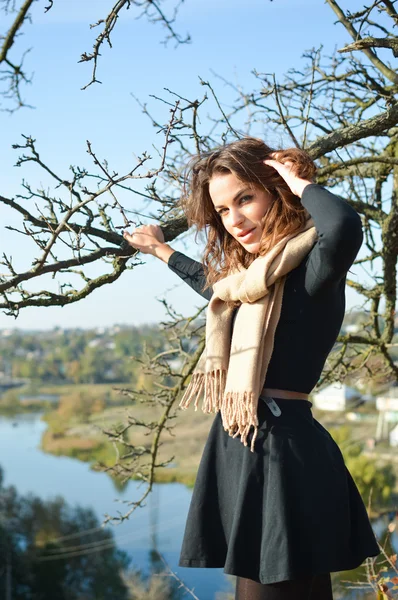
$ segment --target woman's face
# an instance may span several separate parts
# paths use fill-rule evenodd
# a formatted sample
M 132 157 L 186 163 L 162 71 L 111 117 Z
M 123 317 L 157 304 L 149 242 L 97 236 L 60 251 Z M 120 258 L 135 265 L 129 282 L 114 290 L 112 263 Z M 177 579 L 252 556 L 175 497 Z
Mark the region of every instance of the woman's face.
M 250 253 L 258 253 L 262 232 L 262 220 L 273 202 L 273 196 L 263 189 L 241 181 L 232 173 L 221 173 L 213 175 L 209 182 L 209 193 L 215 209 L 220 216 L 223 224 L 228 233 L 235 239 Z

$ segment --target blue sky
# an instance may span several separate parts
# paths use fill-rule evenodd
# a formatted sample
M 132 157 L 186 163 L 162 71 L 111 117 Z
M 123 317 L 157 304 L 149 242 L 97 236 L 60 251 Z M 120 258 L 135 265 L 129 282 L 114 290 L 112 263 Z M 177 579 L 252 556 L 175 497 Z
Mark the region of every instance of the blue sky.
M 345 44 L 349 37 L 328 6 L 321 1 L 263 0 L 188 0 L 181 7 L 175 28 L 182 34 L 190 33 L 193 43 L 183 46 L 163 45 L 164 31 L 160 26 L 148 23 L 144 18 L 137 20 L 133 7 L 123 13 L 113 33 L 113 49 L 103 48 L 97 74 L 103 85 L 94 85 L 84 91 L 80 89 L 91 77 L 91 64 L 78 64 L 81 52 L 90 51 L 97 29 L 90 30 L 88 25 L 104 17 L 113 2 L 109 0 L 55 0 L 53 9 L 44 15 L 45 0 L 40 0 L 34 5 L 32 25 L 27 25 L 11 56 L 17 58 L 23 49 L 32 48 L 25 61 L 28 72 L 34 71 L 33 83 L 24 90 L 25 100 L 36 109 L 23 109 L 11 115 L 0 113 L 0 135 L 1 194 L 12 197 L 21 192 L 21 181 L 23 177 L 34 187 L 47 182 L 41 171 L 29 164 L 20 169 L 13 167 L 18 155 L 10 146 L 21 141 L 21 133 L 35 137 L 42 157 L 56 171 L 67 177 L 69 164 L 91 166 L 86 151 L 86 140 L 90 140 L 96 152 L 120 172 L 127 170 L 136 156 L 160 141 L 154 130 L 132 97 L 132 93 L 159 111 L 150 94 L 164 96 L 166 87 L 189 98 L 202 97 L 204 90 L 199 81 L 199 76 L 211 82 L 223 102 L 231 101 L 231 91 L 213 73 L 217 73 L 248 90 L 258 86 L 251 71 L 274 72 L 279 79 L 291 67 L 299 68 L 303 64 L 301 56 L 305 50 L 323 44 L 325 54 Z M 160 321 L 166 314 L 159 300 L 167 292 L 169 301 L 184 315 L 189 315 L 203 300 L 185 285 L 161 262 L 145 255 L 146 265 L 125 273 L 117 283 L 102 288 L 77 304 L 61 308 L 25 309 L 16 320 L 0 314 L 0 327 L 38 328 L 67 327 L 90 327 Z M 30 266 L 29 256 L 36 250 L 27 239 L 4 228 L 5 224 L 20 225 L 20 217 L 0 206 L 3 249 L 22 269 Z M 194 244 L 192 235 L 171 245 L 198 259 L 202 248 Z M 348 289 L 348 307 L 356 305 L 358 298 Z M 350 11 L 362 6 L 362 2 L 350 1 Z M 164 4 L 165 11 L 174 4 L 168 0 Z

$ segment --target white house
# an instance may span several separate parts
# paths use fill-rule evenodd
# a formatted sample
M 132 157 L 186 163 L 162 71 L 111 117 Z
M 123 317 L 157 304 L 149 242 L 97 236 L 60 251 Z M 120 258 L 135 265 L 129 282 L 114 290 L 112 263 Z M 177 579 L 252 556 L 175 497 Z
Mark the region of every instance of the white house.
M 391 386 L 388 390 L 377 396 L 376 403 L 376 407 L 378 410 L 389 411 L 398 411 L 398 386 Z
M 312 400 L 316 408 L 329 411 L 343 411 L 357 404 L 362 398 L 361 393 L 355 389 L 344 384 L 338 383 L 334 383 L 312 394 Z
M 357 333 L 359 330 L 360 332 L 361 327 L 359 324 L 353 324 L 345 326 L 345 333 Z
M 398 425 L 396 425 L 392 430 L 389 435 L 389 442 L 391 447 L 398 447 Z
M 376 431 L 376 440 L 379 441 L 385 439 L 385 440 L 389 439 L 391 445 L 398 445 L 391 442 L 391 438 L 394 442 L 396 436 L 398 439 L 398 427 L 394 427 L 390 433 L 389 431 L 388 423 L 396 423 L 398 420 L 398 386 L 391 386 L 391 387 L 381 395 L 377 396 L 376 403 L 376 407 L 379 412 L 379 414 Z

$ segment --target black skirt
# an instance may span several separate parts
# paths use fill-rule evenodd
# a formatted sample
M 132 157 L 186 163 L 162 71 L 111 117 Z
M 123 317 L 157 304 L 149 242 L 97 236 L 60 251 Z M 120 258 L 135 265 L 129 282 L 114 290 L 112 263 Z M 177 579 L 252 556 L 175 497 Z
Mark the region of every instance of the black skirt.
M 181 567 L 223 567 L 225 573 L 248 578 L 265 584 L 295 579 L 305 575 L 313 575 L 357 568 L 367 557 L 379 555 L 379 549 L 364 504 L 337 445 L 324 427 L 313 418 L 310 400 L 274 399 L 281 410 L 280 416 L 275 416 L 261 399 L 258 408 L 259 428 L 254 454 L 250 450 L 250 441 L 246 448 L 238 438 L 233 439 L 223 428 L 220 413 L 216 415 L 205 446 L 192 496 L 179 562 Z

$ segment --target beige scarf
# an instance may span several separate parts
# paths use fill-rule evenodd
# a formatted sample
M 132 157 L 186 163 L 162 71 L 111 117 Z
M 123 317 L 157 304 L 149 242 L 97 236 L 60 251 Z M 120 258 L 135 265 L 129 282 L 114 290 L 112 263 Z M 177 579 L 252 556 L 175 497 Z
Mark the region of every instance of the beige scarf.
M 255 428 L 250 446 L 253 452 L 258 429 L 257 409 L 259 396 L 264 383 L 273 348 L 275 331 L 279 320 L 284 286 L 287 274 L 299 265 L 315 243 L 317 236 L 313 221 L 310 217 L 300 232 L 287 236 L 278 242 L 266 255 L 256 258 L 247 269 L 243 268 L 219 281 L 213 286 L 213 294 L 208 307 L 206 326 L 206 345 L 179 406 L 186 409 L 194 398 L 196 411 L 203 390 L 204 395 L 202 408 L 204 412 L 221 412 L 224 429 L 233 437 L 240 435 L 242 443 L 247 446 L 247 439 L 250 429 Z M 231 341 L 231 330 L 234 308 L 227 305 L 226 301 L 240 301 Z

